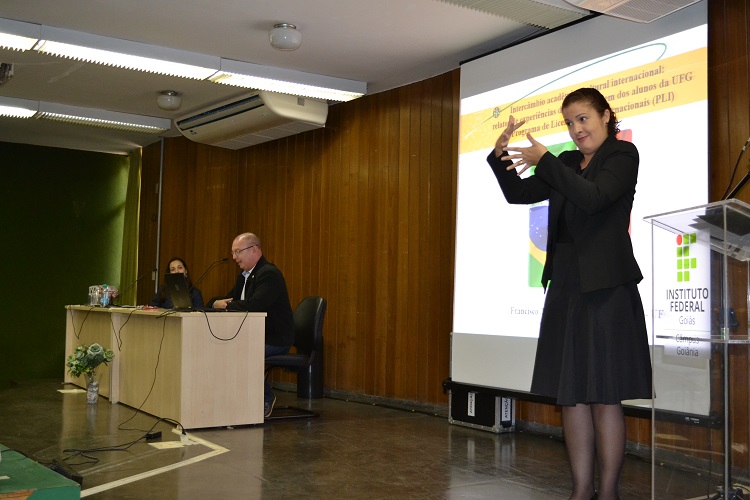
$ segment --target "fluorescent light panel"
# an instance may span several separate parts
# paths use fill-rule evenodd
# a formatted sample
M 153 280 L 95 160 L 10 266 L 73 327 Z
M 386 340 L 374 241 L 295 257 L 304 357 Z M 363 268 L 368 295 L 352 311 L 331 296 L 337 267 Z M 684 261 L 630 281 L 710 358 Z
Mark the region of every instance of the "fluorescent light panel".
M 171 128 L 171 121 L 167 119 L 72 106 L 0 96 L 0 116 L 6 116 L 16 118 L 29 118 L 46 119 L 61 122 L 79 124 L 119 130 L 156 134 L 161 133 Z
M 36 49 L 42 53 L 94 63 L 166 75 L 203 80 L 214 74 L 220 63 L 220 58 L 157 46 L 57 28 L 42 26 L 41 33 L 42 39 Z
M 29 118 L 33 116 L 37 113 L 39 104 L 37 101 L 13 98 L 0 96 L 0 116 L 4 116 L 18 118 Z
M 39 38 L 41 29 L 40 25 L 0 18 L 0 47 L 5 48 L 24 51 L 29 50 L 35 45 Z
M 88 108 L 41 102 L 39 106 L 39 113 L 36 117 L 61 122 L 93 126 L 111 129 L 156 134 L 161 133 L 171 128 L 171 121 L 167 119 Z
M 210 78 L 212 82 L 241 87 L 263 90 L 328 100 L 347 101 L 360 97 L 366 93 L 366 83 L 362 82 L 278 68 L 274 68 L 235 60 L 222 59 L 220 71 Z

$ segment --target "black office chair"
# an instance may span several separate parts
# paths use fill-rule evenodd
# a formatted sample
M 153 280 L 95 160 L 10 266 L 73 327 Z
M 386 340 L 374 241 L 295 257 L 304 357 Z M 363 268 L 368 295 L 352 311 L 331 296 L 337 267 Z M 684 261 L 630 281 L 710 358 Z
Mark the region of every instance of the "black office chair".
M 317 296 L 303 298 L 293 313 L 295 336 L 294 345 L 297 351 L 293 353 L 271 356 L 265 359 L 265 377 L 274 367 L 297 372 L 298 397 L 322 397 L 323 324 L 327 303 L 326 299 Z M 317 413 L 306 409 L 290 406 L 275 406 L 272 415 L 265 420 L 318 417 Z

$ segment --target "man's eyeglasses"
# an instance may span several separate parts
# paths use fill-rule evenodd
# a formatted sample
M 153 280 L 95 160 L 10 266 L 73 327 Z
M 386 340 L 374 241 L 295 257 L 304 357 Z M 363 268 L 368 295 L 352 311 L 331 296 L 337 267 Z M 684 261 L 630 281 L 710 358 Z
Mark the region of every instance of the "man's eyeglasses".
M 254 244 L 254 245 L 249 246 L 242 249 L 234 250 L 231 251 L 232 256 L 236 256 L 243 252 L 244 251 L 253 247 L 258 246 Z

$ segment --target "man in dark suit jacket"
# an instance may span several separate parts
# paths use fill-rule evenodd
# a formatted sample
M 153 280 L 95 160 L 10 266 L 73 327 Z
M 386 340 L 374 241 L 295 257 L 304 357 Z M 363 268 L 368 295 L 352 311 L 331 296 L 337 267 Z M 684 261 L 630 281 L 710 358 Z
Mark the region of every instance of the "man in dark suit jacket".
M 254 233 L 242 233 L 235 238 L 232 245 L 232 257 L 242 270 L 233 288 L 226 297 L 213 300 L 209 307 L 234 311 L 267 312 L 265 331 L 265 357 L 287 353 L 294 341 L 294 333 L 293 314 L 284 277 L 279 269 L 263 257 L 260 240 Z M 270 417 L 276 399 L 271 390 L 270 384 L 266 381 L 264 395 L 264 417 Z

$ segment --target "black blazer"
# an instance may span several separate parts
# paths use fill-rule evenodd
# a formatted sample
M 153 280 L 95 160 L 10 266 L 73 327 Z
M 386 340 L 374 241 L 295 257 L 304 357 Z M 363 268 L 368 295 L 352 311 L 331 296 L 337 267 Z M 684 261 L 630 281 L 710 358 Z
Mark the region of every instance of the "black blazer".
M 551 277 L 553 257 L 557 240 L 558 222 L 566 200 L 573 210 L 566 210 L 566 223 L 572 236 L 578 258 L 582 292 L 614 287 L 631 281 L 640 282 L 643 277 L 634 256 L 629 230 L 631 212 L 638 172 L 639 156 L 635 145 L 609 136 L 582 172 L 577 173 L 583 155 L 579 150 L 562 152 L 558 158 L 548 152 L 541 158 L 533 175 L 524 179 L 517 176 L 514 170 L 506 171 L 510 161 L 503 161 L 492 152 L 487 159 L 508 202 L 512 204 L 529 204 L 549 199 L 547 256 L 541 283 L 546 287 Z
M 261 256 L 246 282 L 244 277 L 240 272 L 234 286 L 228 296 L 220 298 L 230 298 L 234 300 L 228 304 L 227 310 L 234 311 L 267 312 L 265 327 L 265 343 L 274 346 L 291 346 L 294 342 L 294 331 L 293 314 L 284 277 L 278 268 Z M 243 285 L 245 289 L 245 299 L 240 301 Z M 218 299 L 212 299 L 210 306 Z

